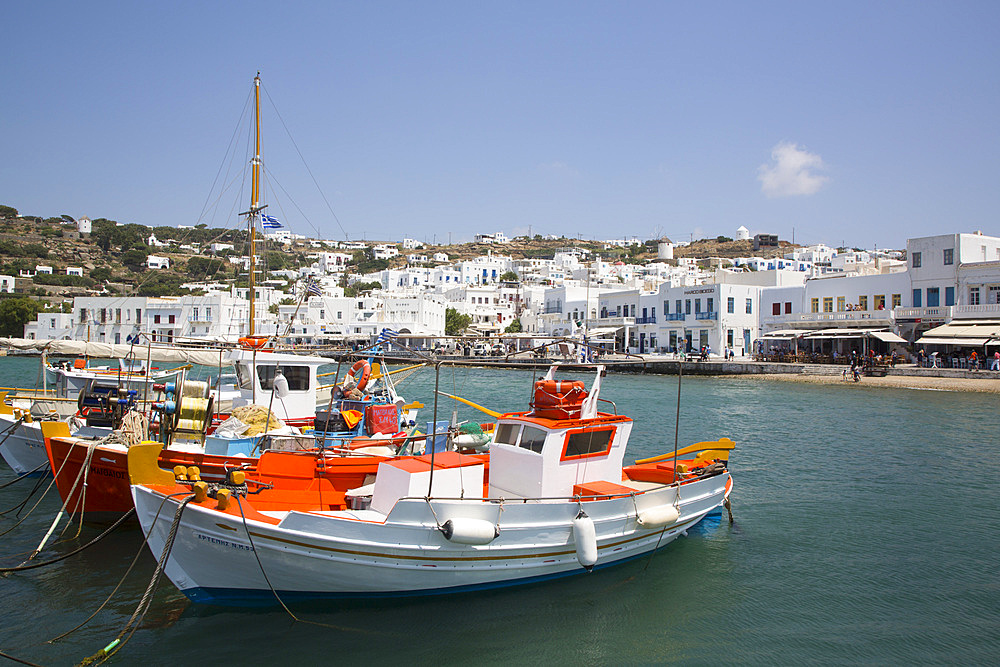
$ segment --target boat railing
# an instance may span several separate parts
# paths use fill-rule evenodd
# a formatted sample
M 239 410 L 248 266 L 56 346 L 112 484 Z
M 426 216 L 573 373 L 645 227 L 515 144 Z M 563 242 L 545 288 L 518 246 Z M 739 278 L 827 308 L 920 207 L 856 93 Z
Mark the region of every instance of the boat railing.
M 614 413 L 612 414 L 618 415 L 617 408 L 616 404 L 612 401 L 608 399 L 600 398 L 598 398 L 598 401 L 601 402 L 609 403 L 614 411 Z
M 636 489 L 629 492 L 610 493 L 583 495 L 527 497 L 510 498 L 506 497 L 487 497 L 481 498 L 432 496 L 408 497 L 400 497 L 397 502 L 404 501 L 419 501 L 423 502 L 442 501 L 460 501 L 464 502 L 475 501 L 483 503 L 504 504 L 526 504 L 530 502 L 567 502 L 599 499 L 626 498 L 637 496 L 675 486 L 692 480 L 678 480 L 678 482 L 667 483 L 646 489 Z

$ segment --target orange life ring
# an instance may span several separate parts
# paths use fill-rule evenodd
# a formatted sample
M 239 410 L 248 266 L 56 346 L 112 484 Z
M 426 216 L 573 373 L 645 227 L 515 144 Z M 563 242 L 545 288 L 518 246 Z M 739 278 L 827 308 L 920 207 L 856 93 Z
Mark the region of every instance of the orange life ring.
M 358 360 L 351 368 L 348 372 L 347 375 L 356 381 L 355 388 L 360 391 L 363 391 L 366 386 L 371 375 L 371 367 L 368 361 L 364 360 Z M 361 374 L 359 379 L 358 374 L 359 370 Z
M 256 350 L 262 349 L 270 338 L 267 336 L 247 336 L 239 338 L 238 342 L 241 347 L 245 349 Z

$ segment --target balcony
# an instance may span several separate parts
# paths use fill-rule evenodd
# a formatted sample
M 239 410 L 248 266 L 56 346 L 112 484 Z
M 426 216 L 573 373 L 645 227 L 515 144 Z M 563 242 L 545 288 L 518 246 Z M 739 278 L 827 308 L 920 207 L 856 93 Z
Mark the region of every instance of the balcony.
M 543 308 L 542 313 L 545 314 L 562 313 L 562 305 L 547 305 Z
M 213 321 L 211 317 L 206 315 L 193 315 L 188 317 L 188 322 L 194 324 L 209 324 Z
M 923 307 L 909 308 L 897 307 L 892 310 L 893 317 L 898 320 L 900 319 L 911 320 L 920 319 L 943 320 L 950 320 L 952 317 L 952 311 L 954 307 L 948 306 L 937 306 L 933 307 Z
M 821 312 L 813 313 L 797 313 L 781 315 L 761 315 L 761 324 L 788 324 L 803 323 L 824 324 L 832 322 L 857 322 L 866 324 L 891 325 L 894 319 L 894 311 L 886 310 L 870 311 Z
M 719 315 L 717 311 L 707 311 L 703 312 L 695 313 L 695 320 L 717 320 Z
M 591 322 L 595 326 L 633 326 L 636 322 L 635 318 L 629 317 L 622 317 L 613 316 L 609 317 L 599 318 Z
M 1000 317 L 1000 303 L 992 303 L 994 304 L 970 305 L 961 305 L 953 307 L 952 316 L 955 318 L 963 318 Z
M 641 317 L 635 318 L 635 324 L 639 325 L 640 324 L 656 324 L 656 316 L 648 316 L 646 317 Z
M 664 316 L 666 321 L 684 321 L 685 317 L 684 313 L 669 313 Z

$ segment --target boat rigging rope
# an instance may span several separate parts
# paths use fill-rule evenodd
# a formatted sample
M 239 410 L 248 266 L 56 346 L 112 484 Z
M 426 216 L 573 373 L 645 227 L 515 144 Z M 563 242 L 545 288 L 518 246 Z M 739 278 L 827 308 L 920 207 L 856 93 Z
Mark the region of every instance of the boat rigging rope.
M 173 520 L 157 565 L 144 593 L 131 617 L 122 628 L 116 638 L 105 647 L 93 655 L 82 660 L 78 665 L 102 664 L 123 647 L 134 634 L 139 627 L 152 602 L 152 596 L 162 575 L 174 543 L 182 514 L 188 503 L 194 499 L 194 494 L 190 494 L 178 504 Z M 154 525 L 150 526 L 150 533 L 154 529 Z

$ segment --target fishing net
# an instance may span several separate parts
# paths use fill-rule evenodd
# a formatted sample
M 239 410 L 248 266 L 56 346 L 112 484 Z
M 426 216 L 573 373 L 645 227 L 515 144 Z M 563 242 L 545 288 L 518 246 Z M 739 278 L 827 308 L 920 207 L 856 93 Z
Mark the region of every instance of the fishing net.
M 247 437 L 251 437 L 263 433 L 265 429 L 272 430 L 283 427 L 284 423 L 276 417 L 276 415 L 263 406 L 257 405 L 248 405 L 235 408 L 231 411 L 231 416 L 235 417 L 248 426 L 248 428 L 243 435 Z

